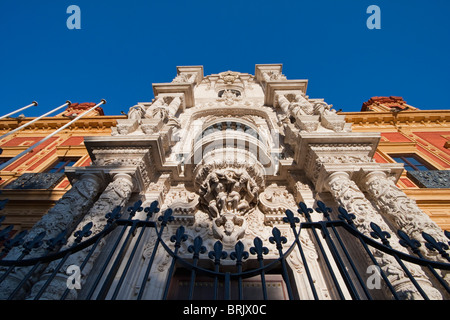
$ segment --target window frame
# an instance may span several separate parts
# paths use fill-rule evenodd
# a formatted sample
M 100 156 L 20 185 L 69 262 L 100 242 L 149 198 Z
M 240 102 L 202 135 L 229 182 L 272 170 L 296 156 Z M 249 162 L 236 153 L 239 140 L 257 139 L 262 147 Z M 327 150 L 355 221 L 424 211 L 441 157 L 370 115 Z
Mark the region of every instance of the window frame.
M 81 158 L 82 157 L 58 157 L 57 160 L 52 163 L 45 171 L 47 173 L 64 173 L 66 167 L 71 167 L 75 165 Z M 57 167 L 60 163 L 64 163 L 61 166 Z M 52 171 L 52 170 L 56 169 L 56 171 Z M 70 165 L 68 164 L 73 163 Z
M 437 170 L 434 167 L 421 157 L 418 155 L 414 153 L 400 153 L 396 154 L 389 154 L 390 157 L 397 163 L 403 163 L 406 171 L 420 171 Z M 420 165 L 415 164 L 411 162 L 408 158 L 411 158 L 420 163 Z M 424 167 L 427 169 L 425 170 L 421 169 L 420 167 Z M 400 162 L 395 159 L 401 159 L 401 162 Z M 413 170 L 408 170 L 407 167 L 409 167 Z

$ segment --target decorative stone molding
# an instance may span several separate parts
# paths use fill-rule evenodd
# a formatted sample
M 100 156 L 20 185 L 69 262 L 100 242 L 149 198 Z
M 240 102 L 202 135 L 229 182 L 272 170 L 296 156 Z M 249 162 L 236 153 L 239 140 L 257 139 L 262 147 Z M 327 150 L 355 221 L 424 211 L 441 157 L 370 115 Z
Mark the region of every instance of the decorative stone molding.
M 325 128 L 329 129 L 335 132 L 343 132 L 346 127 L 345 115 L 327 114 L 322 114 L 321 117 L 321 125 Z
M 303 116 L 299 116 L 296 118 L 296 122 L 299 127 L 299 129 L 308 132 L 314 132 L 318 130 L 320 122 L 319 121 L 319 116 L 309 115 L 301 115 Z
M 204 75 L 203 66 L 178 66 L 177 69 L 177 77 L 174 79 L 173 83 L 184 83 L 186 82 L 196 84 L 200 84 L 203 79 Z M 179 79 L 178 76 L 182 76 Z
M 295 120 L 296 123 L 300 130 L 308 132 L 314 132 L 320 130 L 330 130 L 336 132 L 351 131 L 351 127 L 347 126 L 344 115 L 337 115 L 335 110 L 332 109 L 332 105 L 327 104 L 321 99 L 310 99 L 300 90 L 275 90 L 274 100 L 273 104 L 274 108 L 278 107 L 282 110 L 278 115 L 279 122 L 284 123 Z
M 265 216 L 265 223 L 268 224 L 281 223 L 285 215 L 286 210 L 292 210 L 292 208 L 296 208 L 297 206 L 293 195 L 288 191 L 286 186 L 280 186 L 275 183 L 273 183 L 264 190 L 265 191 L 260 193 L 259 198 L 259 202 L 258 206 Z
M 152 103 L 140 103 L 130 108 L 128 112 L 128 119 L 117 119 L 117 126 L 112 131 L 112 135 L 131 135 L 154 134 L 158 134 L 164 125 L 179 127 L 180 125 L 176 117 L 178 116 L 179 111 L 183 112 L 186 108 L 185 97 L 185 93 L 160 93 Z

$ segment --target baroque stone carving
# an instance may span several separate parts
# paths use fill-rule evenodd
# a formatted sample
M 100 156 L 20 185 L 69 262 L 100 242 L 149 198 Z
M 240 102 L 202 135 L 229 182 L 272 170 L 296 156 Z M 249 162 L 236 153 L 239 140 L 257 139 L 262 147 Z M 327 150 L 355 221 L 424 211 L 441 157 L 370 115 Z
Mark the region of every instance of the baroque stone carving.
M 49 239 L 55 237 L 61 232 L 65 230 L 72 230 L 78 221 L 93 203 L 102 186 L 102 180 L 94 174 L 85 174 L 73 184 L 72 188 L 41 218 L 30 231 L 24 239 L 26 241 L 30 241 L 43 231 Z M 0 299 L 6 299 L 20 281 L 21 277 L 27 273 L 30 267 L 22 267 L 14 269 L 18 277 L 9 278 L 0 284 Z M 14 247 L 4 259 L 17 259 L 20 255 L 22 250 L 18 247 Z M 28 255 L 29 258 L 42 256 L 47 254 L 43 246 L 33 251 Z M 25 294 L 25 290 L 22 290 L 16 297 L 19 297 Z
M 164 124 L 175 127 L 180 127 L 180 124 L 176 117 L 178 111 L 183 104 L 184 97 L 182 93 L 178 94 L 166 94 L 157 96 L 152 104 L 138 104 L 129 108 L 127 115 L 128 119 L 121 119 L 117 120 L 117 127 L 112 129 L 112 135 L 146 134 L 157 134 Z M 193 76 L 195 79 L 195 74 Z
M 261 211 L 265 214 L 265 223 L 269 224 L 278 223 L 282 222 L 283 217 L 285 217 L 285 211 L 289 209 L 290 210 L 297 207 L 294 197 L 287 189 L 285 186 L 278 186 L 275 182 L 266 188 L 259 196 L 259 207 Z
M 278 117 L 280 123 L 286 123 L 294 120 L 297 125 L 301 130 L 309 132 L 314 132 L 320 129 L 327 129 L 335 132 L 348 131 L 345 121 L 345 116 L 341 115 L 337 115 L 335 110 L 328 104 L 321 99 L 310 99 L 300 90 L 294 91 L 279 91 L 275 96 L 275 105 L 279 105 L 281 112 Z
M 242 100 L 242 97 L 237 95 L 236 93 L 230 90 L 225 90 L 222 95 L 221 97 L 217 98 L 217 101 L 222 102 L 223 102 L 227 105 L 230 106 Z
M 342 207 L 356 216 L 355 223 L 360 231 L 365 234 L 370 235 L 371 230 L 370 223 L 374 222 L 381 227 L 382 230 L 390 230 L 389 226 L 377 212 L 361 190 L 358 187 L 354 181 L 350 180 L 348 174 L 344 172 L 335 172 L 330 175 L 328 179 L 329 190 Z M 421 297 L 416 288 L 406 279 L 406 275 L 402 269 L 396 263 L 394 257 L 377 250 L 372 249 L 374 256 L 378 257 L 381 261 L 380 266 L 387 275 L 390 281 L 402 299 L 420 299 Z M 438 300 L 442 299 L 442 295 L 433 286 L 419 266 L 415 265 L 408 265 L 409 270 L 417 277 L 417 281 L 420 282 L 428 296 Z M 405 251 L 396 238 L 396 234 L 390 231 L 392 239 L 391 244 L 394 249 L 401 251 Z
M 215 238 L 221 240 L 225 248 L 233 248 L 239 239 L 243 238 L 247 227 L 247 223 L 245 219 L 236 215 L 230 214 L 225 214 L 220 217 L 214 220 L 212 224 L 212 228 L 213 232 Z
M 106 224 L 105 214 L 111 211 L 117 206 L 122 206 L 128 202 L 133 186 L 132 178 L 126 174 L 118 174 L 102 193 L 99 198 L 94 204 L 88 213 L 81 221 L 80 227 L 90 223 L 94 224 L 91 229 L 92 233 L 91 236 L 99 233 Z M 60 272 L 58 277 L 54 280 L 46 291 L 43 296 L 44 299 L 54 300 L 61 296 L 66 288 L 66 274 L 62 273 L 70 265 L 81 265 L 89 250 L 89 248 L 80 251 L 70 256 L 66 261 Z M 88 274 L 93 267 L 93 265 L 105 243 L 101 241 L 98 245 L 95 251 L 91 256 L 88 262 L 83 270 L 83 274 Z M 45 282 L 45 276 L 43 279 L 34 285 L 29 297 L 35 296 Z M 52 272 L 59 261 L 53 261 L 47 268 L 44 274 Z M 76 299 L 77 295 L 76 291 L 72 290 L 68 299 Z M 70 239 L 65 246 L 70 246 L 74 239 Z
M 268 71 L 263 71 L 262 74 L 265 81 L 282 81 L 287 80 L 286 76 L 281 73 L 280 71 L 276 70 L 272 70 Z
M 217 218 L 225 214 L 235 214 L 242 215 L 248 212 L 254 205 L 257 201 L 258 197 L 259 187 L 253 178 L 242 168 L 229 168 L 216 170 L 210 173 L 200 187 L 199 192 L 201 205 L 203 205 L 212 218 Z
M 415 239 L 422 239 L 422 231 L 432 235 L 438 241 L 446 243 L 446 238 L 441 228 L 434 222 L 419 208 L 414 200 L 407 197 L 405 193 L 397 187 L 393 181 L 389 179 L 385 173 L 380 171 L 375 171 L 367 174 L 363 181 L 364 186 L 371 197 L 380 209 L 381 212 L 390 219 L 397 228 L 405 232 L 411 237 Z M 425 249 L 422 245 L 420 248 L 423 255 L 430 259 L 439 259 L 440 255 L 433 251 Z

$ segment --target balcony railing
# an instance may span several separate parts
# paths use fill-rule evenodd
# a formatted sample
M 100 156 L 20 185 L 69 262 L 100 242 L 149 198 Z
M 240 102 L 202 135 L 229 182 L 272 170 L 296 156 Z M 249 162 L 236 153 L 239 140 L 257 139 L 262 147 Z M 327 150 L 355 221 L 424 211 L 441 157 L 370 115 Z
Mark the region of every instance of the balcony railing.
M 63 173 L 24 173 L 18 178 L 3 188 L 6 190 L 12 190 L 35 189 L 46 190 L 54 188 L 59 181 L 66 175 Z
M 407 175 L 410 179 L 421 187 L 426 188 L 450 188 L 450 170 L 431 170 L 427 171 L 408 171 Z

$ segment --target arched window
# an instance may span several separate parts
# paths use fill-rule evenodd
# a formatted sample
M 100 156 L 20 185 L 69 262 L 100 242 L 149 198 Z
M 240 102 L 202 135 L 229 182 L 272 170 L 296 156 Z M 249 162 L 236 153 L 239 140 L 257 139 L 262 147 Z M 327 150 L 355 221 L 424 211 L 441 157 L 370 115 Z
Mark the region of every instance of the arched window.
M 196 140 L 197 141 L 213 133 L 221 131 L 232 131 L 243 132 L 252 136 L 263 142 L 262 138 L 257 131 L 253 128 L 245 124 L 239 122 L 233 121 L 222 121 L 224 122 L 219 122 L 211 125 L 204 129 L 201 134 Z
M 237 97 L 241 96 L 241 92 L 239 90 L 231 89 L 223 89 L 218 92 L 218 97 L 221 98 L 226 91 L 229 92 L 233 93 L 236 97 Z

